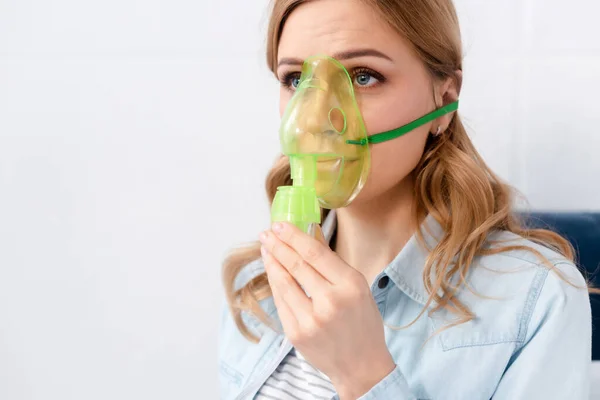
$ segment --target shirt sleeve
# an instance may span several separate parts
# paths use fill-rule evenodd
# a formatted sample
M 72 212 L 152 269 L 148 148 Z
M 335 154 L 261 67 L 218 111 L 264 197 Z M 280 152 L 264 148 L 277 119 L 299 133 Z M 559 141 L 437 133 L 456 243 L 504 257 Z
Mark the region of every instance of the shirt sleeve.
M 523 344 L 513 356 L 494 393 L 493 400 L 524 399 L 557 399 L 588 400 L 590 388 L 591 344 L 591 307 L 585 281 L 577 269 L 571 264 L 565 264 L 557 271 L 549 271 L 534 308 L 527 326 L 528 331 Z M 557 272 L 561 273 L 572 285 L 566 282 L 558 276 Z
M 408 385 L 398 366 L 396 368 L 366 393 L 357 400 L 417 400 L 411 393 Z M 335 395 L 332 400 L 340 400 L 338 395 Z

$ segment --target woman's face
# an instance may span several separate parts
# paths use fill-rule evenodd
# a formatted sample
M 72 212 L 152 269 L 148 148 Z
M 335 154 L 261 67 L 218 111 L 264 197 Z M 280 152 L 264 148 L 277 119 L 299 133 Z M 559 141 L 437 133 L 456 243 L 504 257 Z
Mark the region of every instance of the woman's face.
M 282 84 L 280 92 L 280 114 L 283 115 L 286 105 L 292 96 L 299 77 L 302 61 L 308 57 L 317 54 L 326 54 L 340 60 L 353 77 L 357 102 L 369 134 L 375 134 L 400 127 L 436 109 L 433 80 L 423 64 L 412 51 L 408 43 L 379 18 L 369 7 L 357 0 L 320 0 L 304 3 L 291 13 L 284 26 L 278 50 L 278 64 L 276 73 Z M 363 202 L 377 197 L 395 187 L 409 175 L 421 158 L 428 134 L 437 130 L 430 122 L 399 138 L 371 146 L 372 160 L 370 174 L 364 188 L 354 202 Z

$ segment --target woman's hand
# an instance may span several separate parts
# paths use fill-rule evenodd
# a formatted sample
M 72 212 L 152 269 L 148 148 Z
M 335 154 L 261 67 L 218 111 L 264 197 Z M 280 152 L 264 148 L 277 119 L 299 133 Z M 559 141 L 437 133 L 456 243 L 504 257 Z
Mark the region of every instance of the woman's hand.
M 355 399 L 367 392 L 376 384 L 395 369 L 395 363 L 386 346 L 382 318 L 363 275 L 340 259 L 328 246 L 304 233 L 294 226 L 286 223 L 275 223 L 270 231 L 261 232 L 262 251 L 265 268 L 281 322 L 287 337 L 312 365 L 330 378 L 341 399 Z

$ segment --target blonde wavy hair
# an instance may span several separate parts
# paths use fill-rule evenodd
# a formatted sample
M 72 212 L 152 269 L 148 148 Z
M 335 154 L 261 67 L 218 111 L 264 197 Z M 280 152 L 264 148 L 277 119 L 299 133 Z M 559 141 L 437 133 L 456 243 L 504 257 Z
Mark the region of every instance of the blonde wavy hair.
M 454 325 L 472 320 L 475 316 L 457 297 L 458 287 L 467 285 L 466 278 L 475 257 L 514 250 L 527 250 L 533 253 L 552 269 L 552 264 L 536 250 L 525 246 L 508 246 L 489 248 L 483 246 L 492 231 L 508 231 L 557 251 L 572 262 L 575 253 L 570 242 L 550 230 L 528 229 L 513 211 L 513 189 L 498 178 L 485 163 L 470 140 L 458 114 L 455 115 L 443 136 L 429 136 L 422 158 L 413 173 L 415 177 L 414 219 L 417 224 L 429 214 L 443 227 L 445 234 L 436 246 L 431 250 L 423 272 L 424 285 L 429 294 L 428 305 L 435 302 L 432 312 L 444 308 L 458 316 Z M 444 79 L 450 77 L 460 83 L 461 79 L 455 71 L 462 71 L 462 51 L 460 29 L 455 9 L 451 0 L 361 0 L 379 13 L 384 20 L 409 42 L 433 77 Z M 260 258 L 260 243 L 256 242 L 249 246 L 235 250 L 225 259 L 222 276 L 230 311 L 239 330 L 245 337 L 254 342 L 258 340 L 249 330 L 242 320 L 242 312 L 249 312 L 265 324 L 269 324 L 268 317 L 259 305 L 260 301 L 272 296 L 265 272 L 260 274 L 237 290 L 234 285 L 238 273 L 249 263 Z M 269 68 L 276 75 L 277 51 L 283 26 L 288 16 L 297 6 L 311 0 L 274 0 L 269 22 L 266 54 Z M 269 201 L 273 200 L 277 187 L 292 184 L 288 159 L 281 155 L 266 177 L 266 189 Z M 419 229 L 416 235 L 423 244 L 423 234 Z M 451 283 L 456 276 L 460 285 Z M 322 210 L 323 219 L 329 210 Z

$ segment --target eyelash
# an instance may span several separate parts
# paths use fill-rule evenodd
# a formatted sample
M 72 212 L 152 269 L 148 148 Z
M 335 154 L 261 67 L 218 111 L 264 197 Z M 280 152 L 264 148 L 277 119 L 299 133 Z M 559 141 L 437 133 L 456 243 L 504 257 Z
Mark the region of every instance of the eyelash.
M 385 77 L 379 73 L 371 69 L 364 67 L 358 67 L 353 69 L 350 73 L 353 83 L 356 77 L 361 74 L 366 74 L 371 76 L 379 82 L 371 86 L 367 87 L 359 87 L 363 90 L 368 90 L 377 87 L 386 81 Z M 281 85 L 287 89 L 291 91 L 295 90 L 292 85 L 292 80 L 300 77 L 300 72 L 295 71 L 291 71 L 284 74 L 284 75 L 280 80 Z

